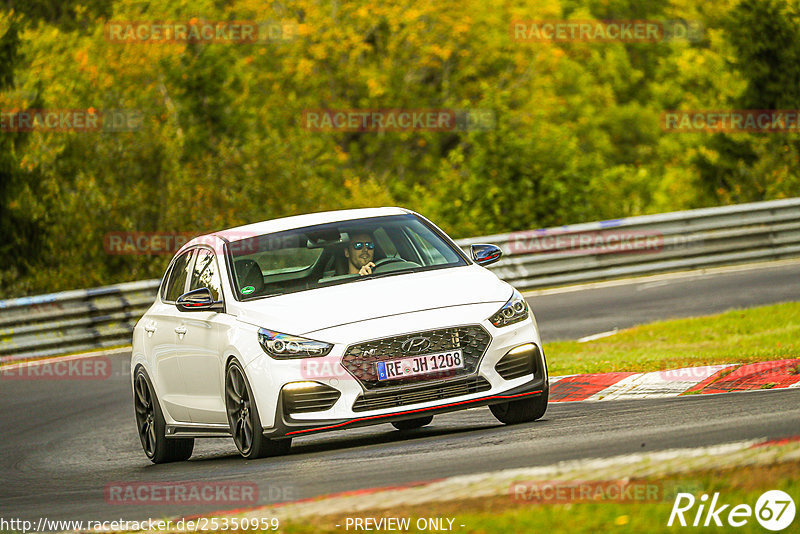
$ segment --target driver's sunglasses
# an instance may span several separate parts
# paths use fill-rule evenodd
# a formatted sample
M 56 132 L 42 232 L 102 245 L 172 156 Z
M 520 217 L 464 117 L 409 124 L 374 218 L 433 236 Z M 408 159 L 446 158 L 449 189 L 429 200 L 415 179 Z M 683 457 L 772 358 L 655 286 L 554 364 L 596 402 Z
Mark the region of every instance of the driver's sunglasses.
M 350 244 L 354 250 L 361 250 L 365 245 L 368 250 L 373 250 L 375 246 L 373 242 L 355 242 Z

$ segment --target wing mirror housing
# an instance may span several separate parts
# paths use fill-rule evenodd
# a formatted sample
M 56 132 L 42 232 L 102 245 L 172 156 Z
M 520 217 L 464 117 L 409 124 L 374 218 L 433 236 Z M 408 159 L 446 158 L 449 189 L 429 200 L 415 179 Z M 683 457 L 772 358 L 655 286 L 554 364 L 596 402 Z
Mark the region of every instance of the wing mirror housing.
M 474 244 L 470 246 L 471 255 L 473 260 L 479 265 L 486 266 L 496 262 L 502 257 L 502 251 L 498 246 L 490 244 Z
M 188 292 L 180 296 L 177 300 L 175 304 L 178 310 L 187 312 L 194 311 L 224 311 L 224 303 L 221 301 L 214 301 L 210 289 L 203 287 Z

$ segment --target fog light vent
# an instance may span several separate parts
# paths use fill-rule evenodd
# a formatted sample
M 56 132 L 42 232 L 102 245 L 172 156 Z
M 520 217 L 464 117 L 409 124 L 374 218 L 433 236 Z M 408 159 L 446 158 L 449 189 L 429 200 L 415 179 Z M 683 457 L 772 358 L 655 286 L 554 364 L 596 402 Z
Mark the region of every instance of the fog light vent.
M 503 379 L 509 380 L 521 377 L 535 373 L 536 369 L 536 364 L 539 360 L 539 348 L 535 344 L 529 343 L 515 348 L 510 351 L 496 364 L 495 369 Z
M 334 405 L 341 395 L 340 391 L 327 385 L 315 382 L 303 382 L 301 386 L 297 386 L 293 384 L 287 384 L 283 390 L 283 398 L 284 412 L 288 414 L 304 413 L 328 410 Z

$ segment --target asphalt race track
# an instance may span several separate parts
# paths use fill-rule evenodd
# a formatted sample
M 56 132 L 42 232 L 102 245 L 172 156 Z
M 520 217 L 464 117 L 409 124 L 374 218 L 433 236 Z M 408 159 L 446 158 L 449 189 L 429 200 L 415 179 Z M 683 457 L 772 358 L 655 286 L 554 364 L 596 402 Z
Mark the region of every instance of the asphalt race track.
M 772 266 L 706 274 L 681 273 L 681 278 L 664 277 L 622 285 L 531 297 L 527 299 L 535 314 L 545 342 L 563 339 L 576 339 L 585 336 L 663 319 L 713 314 L 736 308 L 745 308 L 789 301 L 800 301 L 800 262 Z
M 140 519 L 206 512 L 235 507 L 217 503 L 208 506 L 112 505 L 105 501 L 103 488 L 112 483 L 211 481 L 254 483 L 259 487 L 259 504 L 306 498 L 329 493 L 405 483 L 496 469 L 552 464 L 557 461 L 681 447 L 692 447 L 756 438 L 781 438 L 798 434 L 800 424 L 800 389 L 628 401 L 551 404 L 544 419 L 533 424 L 502 426 L 486 407 L 437 417 L 430 426 L 402 436 L 389 425 L 297 438 L 288 456 L 252 461 L 242 461 L 230 439 L 198 440 L 190 462 L 153 466 L 144 456 L 135 431 L 127 354 L 112 357 L 113 371 L 110 379 L 89 381 L 0 380 L 0 518 L 86 520 Z M 800 300 L 800 263 L 769 268 L 639 283 L 529 298 L 545 340 L 574 338 L 666 317 L 697 315 L 788 300 Z

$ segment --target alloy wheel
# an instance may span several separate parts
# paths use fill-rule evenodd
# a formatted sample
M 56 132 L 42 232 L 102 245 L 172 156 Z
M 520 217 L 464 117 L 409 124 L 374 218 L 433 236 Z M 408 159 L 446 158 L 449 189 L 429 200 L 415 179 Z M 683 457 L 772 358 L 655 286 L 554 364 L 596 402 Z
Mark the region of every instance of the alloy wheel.
M 155 413 L 153 401 L 149 386 L 143 374 L 139 374 L 136 378 L 135 387 L 135 409 L 138 432 L 146 455 L 151 458 L 155 455 L 156 445 Z
M 239 450 L 245 455 L 249 452 L 253 444 L 253 429 L 251 417 L 252 405 L 250 394 L 240 369 L 236 366 L 230 366 L 226 375 L 226 408 L 234 439 Z

